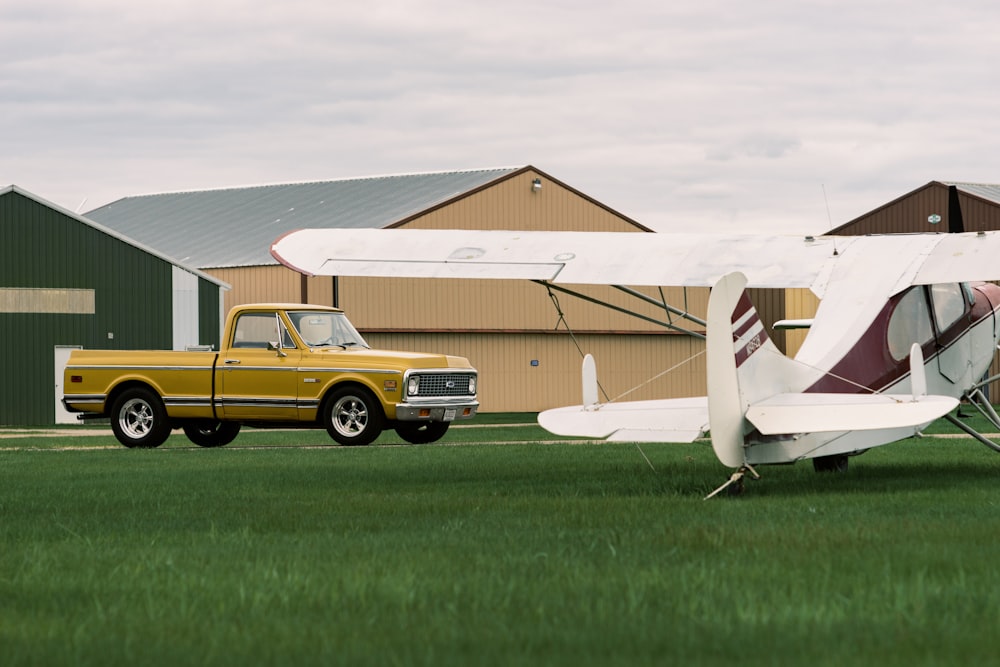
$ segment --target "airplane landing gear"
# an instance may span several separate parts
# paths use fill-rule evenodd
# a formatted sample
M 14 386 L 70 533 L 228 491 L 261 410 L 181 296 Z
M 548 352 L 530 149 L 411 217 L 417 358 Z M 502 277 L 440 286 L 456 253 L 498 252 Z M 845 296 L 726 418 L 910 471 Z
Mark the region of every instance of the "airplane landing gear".
M 845 473 L 848 469 L 849 463 L 848 455 L 844 454 L 833 455 L 816 457 L 812 459 L 815 472 Z
M 754 479 L 760 479 L 760 475 L 748 464 L 744 464 L 743 466 L 734 472 L 724 484 L 703 499 L 707 500 L 725 491 L 728 497 L 739 497 L 744 491 L 744 476 L 749 472 Z

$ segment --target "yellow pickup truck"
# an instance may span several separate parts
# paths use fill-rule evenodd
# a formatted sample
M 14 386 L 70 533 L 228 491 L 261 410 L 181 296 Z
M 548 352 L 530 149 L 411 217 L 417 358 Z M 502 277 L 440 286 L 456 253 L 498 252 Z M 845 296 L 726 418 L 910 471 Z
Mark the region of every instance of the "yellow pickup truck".
M 436 441 L 444 435 L 452 421 L 471 418 L 477 413 L 477 372 L 465 358 L 443 355 L 371 350 L 341 310 L 322 306 L 290 304 L 237 305 L 228 315 L 220 351 L 127 351 L 73 350 L 65 370 L 63 405 L 81 418 L 109 418 L 116 438 L 127 447 L 152 448 L 161 445 L 175 428 L 181 428 L 191 441 L 206 448 L 226 445 L 238 435 L 241 425 L 326 428 L 332 439 L 343 445 L 370 445 L 385 429 L 392 428 L 406 441 L 418 444 Z

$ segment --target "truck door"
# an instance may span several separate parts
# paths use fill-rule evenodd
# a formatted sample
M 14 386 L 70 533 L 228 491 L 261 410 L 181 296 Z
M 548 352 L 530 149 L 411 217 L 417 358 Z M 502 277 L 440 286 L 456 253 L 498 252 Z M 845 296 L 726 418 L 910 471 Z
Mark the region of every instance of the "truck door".
M 220 383 L 217 392 L 225 419 L 279 421 L 294 421 L 297 417 L 297 392 L 296 375 L 301 355 L 279 314 L 275 311 L 243 313 L 235 322 L 228 347 L 221 355 L 218 363 Z

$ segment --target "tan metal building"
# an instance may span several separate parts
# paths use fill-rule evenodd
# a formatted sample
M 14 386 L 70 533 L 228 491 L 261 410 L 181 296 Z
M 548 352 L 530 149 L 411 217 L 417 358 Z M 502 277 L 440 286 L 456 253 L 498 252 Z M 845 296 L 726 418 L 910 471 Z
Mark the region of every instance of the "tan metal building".
M 90 218 L 171 254 L 232 285 L 225 306 L 261 301 L 288 301 L 341 306 L 374 347 L 445 352 L 468 357 L 480 371 L 482 411 L 533 411 L 580 402 L 580 366 L 582 354 L 590 351 L 597 358 L 600 383 L 608 397 L 633 400 L 705 394 L 704 343 L 696 337 L 562 293 L 550 294 L 543 286 L 526 282 L 304 277 L 276 263 L 268 254 L 270 243 L 286 232 L 305 227 L 345 227 L 650 232 L 647 228 L 533 166 L 511 168 L 419 174 L 128 197 L 86 214 Z M 580 293 L 626 308 L 658 322 L 668 317 L 662 309 L 614 289 L 580 286 Z M 653 301 L 663 301 L 703 319 L 707 303 L 707 289 L 684 289 L 644 290 Z M 758 306 L 769 322 L 783 310 L 784 293 L 760 290 Z

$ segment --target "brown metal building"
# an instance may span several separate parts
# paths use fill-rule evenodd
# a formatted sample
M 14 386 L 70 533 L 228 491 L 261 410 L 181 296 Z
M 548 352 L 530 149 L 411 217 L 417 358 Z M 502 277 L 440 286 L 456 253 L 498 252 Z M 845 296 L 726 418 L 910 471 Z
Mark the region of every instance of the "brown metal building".
M 480 371 L 482 411 L 533 411 L 580 402 L 580 366 L 582 354 L 590 351 L 597 358 L 600 383 L 608 397 L 633 400 L 705 394 L 704 342 L 685 333 L 564 294 L 550 294 L 545 287 L 527 282 L 304 277 L 276 263 L 267 252 L 272 241 L 286 232 L 305 227 L 345 227 L 650 232 L 648 228 L 532 166 L 512 168 L 398 176 L 129 197 L 88 213 L 88 217 L 170 254 L 232 285 L 225 306 L 261 301 L 293 301 L 341 306 L 374 347 L 445 352 L 468 357 Z M 659 322 L 667 317 L 662 309 L 611 288 L 577 287 L 581 293 L 623 307 Z M 663 301 L 703 319 L 707 303 L 707 290 L 645 290 L 654 301 Z M 784 311 L 784 293 L 772 290 L 758 293 L 758 307 L 768 322 Z

